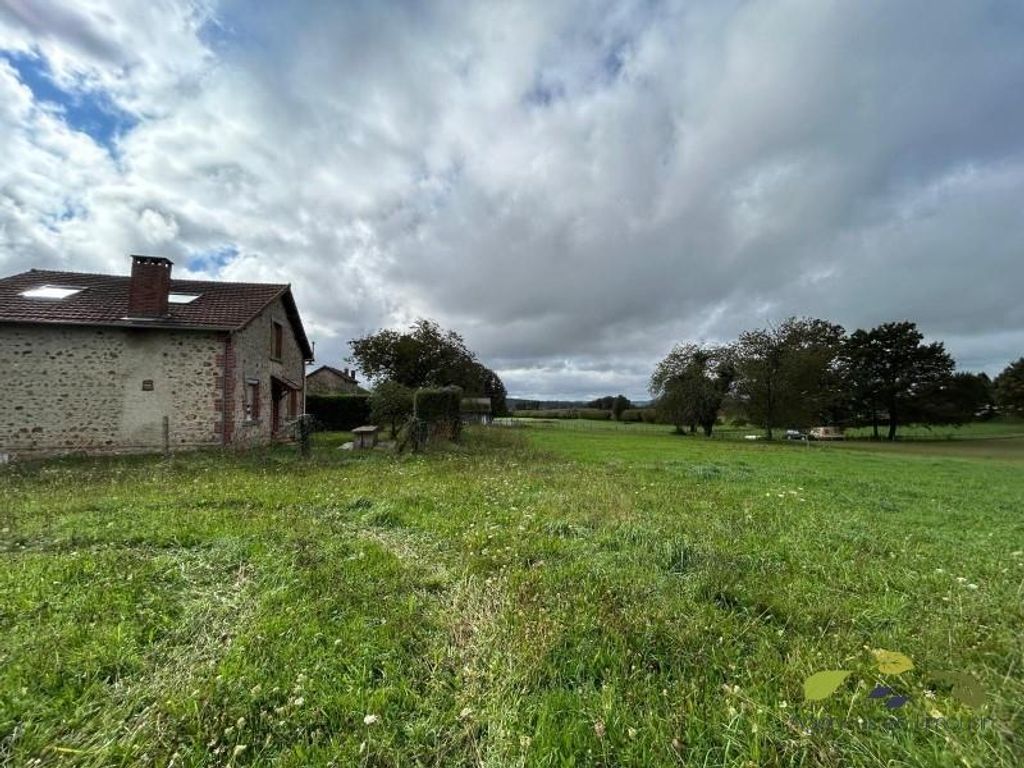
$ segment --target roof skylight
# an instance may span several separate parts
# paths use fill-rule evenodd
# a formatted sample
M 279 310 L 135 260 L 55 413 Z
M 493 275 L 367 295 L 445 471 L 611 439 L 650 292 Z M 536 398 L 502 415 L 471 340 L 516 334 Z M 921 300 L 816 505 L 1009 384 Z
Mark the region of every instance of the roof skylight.
M 198 299 L 201 294 L 172 293 L 174 292 L 168 294 L 168 302 L 174 304 L 188 304 Z
M 41 285 L 22 292 L 20 295 L 27 298 L 48 299 L 64 299 L 79 292 L 84 289 L 75 287 L 47 285 Z

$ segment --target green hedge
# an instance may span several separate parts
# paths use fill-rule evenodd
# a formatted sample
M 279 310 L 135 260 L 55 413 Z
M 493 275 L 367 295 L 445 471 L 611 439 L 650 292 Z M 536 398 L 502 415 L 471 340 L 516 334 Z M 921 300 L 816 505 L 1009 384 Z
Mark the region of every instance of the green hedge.
M 362 394 L 328 395 L 306 394 L 306 411 L 315 418 L 318 429 L 330 431 L 347 431 L 370 423 L 370 396 Z
M 454 440 L 458 439 L 461 429 L 461 409 L 462 389 L 454 386 L 436 389 L 418 389 L 414 397 L 414 417 L 427 425 L 427 431 L 430 438 L 440 437 L 445 439 Z
M 621 421 L 626 422 L 658 423 L 658 417 L 656 409 L 652 408 L 638 408 L 624 410 L 621 416 Z
M 514 417 L 529 418 L 558 419 L 577 419 L 608 420 L 612 419 L 612 413 L 606 410 L 594 408 L 567 408 L 563 409 L 519 410 L 514 412 Z

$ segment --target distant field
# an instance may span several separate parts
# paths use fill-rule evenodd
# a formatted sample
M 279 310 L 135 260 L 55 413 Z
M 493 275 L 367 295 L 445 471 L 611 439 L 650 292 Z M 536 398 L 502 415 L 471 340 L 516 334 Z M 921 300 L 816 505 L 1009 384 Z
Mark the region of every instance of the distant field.
M 1014 766 L 1024 763 L 1024 609 L 1024 476 L 1017 438 L 810 446 L 682 437 L 650 425 L 563 426 L 471 430 L 464 447 L 411 458 L 338 451 L 346 435 L 322 435 L 312 460 L 304 464 L 287 448 L 237 454 L 60 461 L 0 468 L 0 764 L 86 765 L 645 766 L 787 765 Z M 803 680 L 829 668 L 852 672 L 832 697 L 818 703 L 804 702 Z M 983 704 L 965 706 L 934 676 L 943 671 L 969 674 L 981 685 Z M 902 652 L 915 662 L 910 672 L 882 675 L 873 666 L 872 647 Z M 867 696 L 879 682 L 894 690 L 880 699 Z
M 829 446 L 852 447 L 862 450 L 946 456 L 960 456 L 1012 460 L 1024 460 L 1024 421 L 992 421 L 954 426 L 923 426 L 912 424 L 899 428 L 898 439 L 894 444 L 886 440 L 873 441 L 870 427 L 845 430 L 846 442 L 811 442 L 812 449 L 819 450 Z M 665 425 L 585 419 L 512 419 L 498 420 L 503 424 L 532 428 L 553 428 L 581 432 L 606 431 L 657 434 L 671 432 L 672 428 Z M 763 430 L 752 426 L 737 427 L 731 424 L 720 424 L 715 427 L 713 440 L 745 440 L 749 434 L 763 438 Z M 704 440 L 702 434 L 688 435 L 683 439 Z M 784 431 L 780 429 L 776 439 L 781 442 Z

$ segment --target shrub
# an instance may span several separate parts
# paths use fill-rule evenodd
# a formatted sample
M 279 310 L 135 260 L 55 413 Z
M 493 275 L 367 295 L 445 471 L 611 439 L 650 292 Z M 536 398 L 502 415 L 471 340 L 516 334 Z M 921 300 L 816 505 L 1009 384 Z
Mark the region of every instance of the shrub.
M 308 394 L 306 398 L 306 411 L 315 418 L 319 429 L 330 431 L 349 431 L 370 421 L 370 396 L 361 394 L 325 395 Z
M 406 420 L 413 413 L 413 390 L 399 383 L 392 381 L 384 381 L 377 385 L 370 396 L 371 415 L 373 420 L 379 424 L 389 424 L 392 439 L 397 435 L 398 425 Z
M 418 389 L 414 397 L 414 415 L 417 420 L 426 424 L 428 438 L 439 438 L 457 440 L 461 430 L 461 410 L 462 390 L 458 387 L 447 387 L 436 389 Z

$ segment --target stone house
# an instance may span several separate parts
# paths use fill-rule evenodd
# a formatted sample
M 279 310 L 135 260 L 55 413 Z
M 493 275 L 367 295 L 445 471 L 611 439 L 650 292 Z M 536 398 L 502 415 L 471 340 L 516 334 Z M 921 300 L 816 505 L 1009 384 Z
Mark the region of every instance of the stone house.
M 0 279 L 0 386 L 5 396 L 0 418 L 0 454 L 12 456 L 75 452 L 121 452 L 260 444 L 290 437 L 289 422 L 304 411 L 304 367 L 313 358 L 289 285 L 173 280 L 171 261 L 159 257 L 133 256 L 130 277 L 35 270 Z
M 324 365 L 306 375 L 306 389 L 309 394 L 325 395 L 342 394 L 366 394 L 366 390 L 359 386 L 353 370 L 336 368 Z

